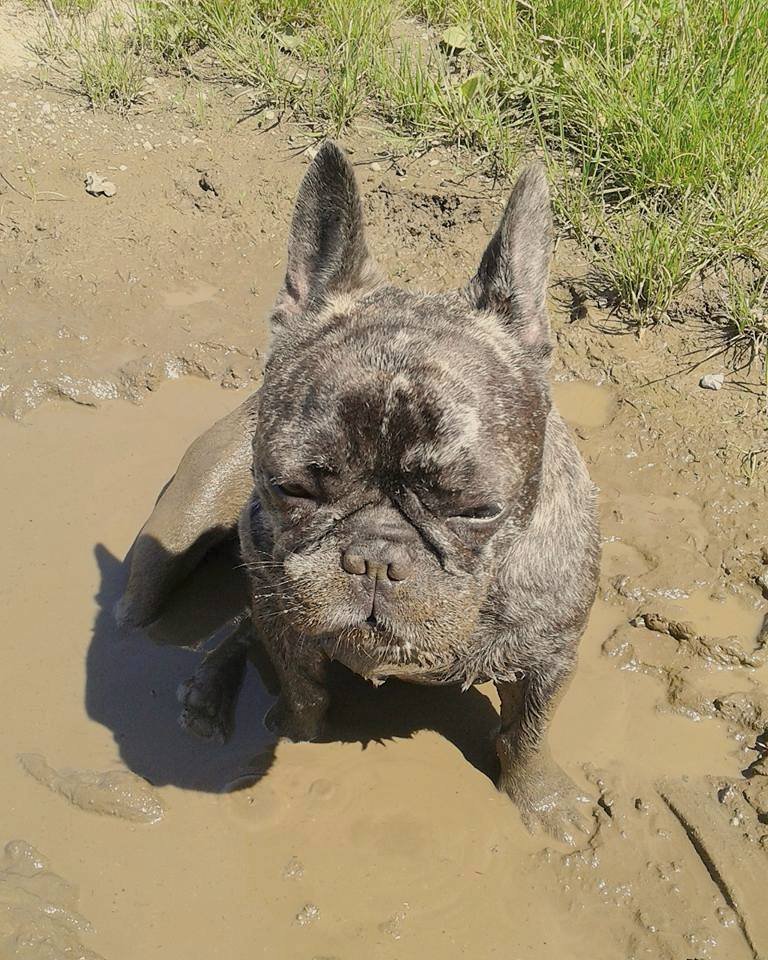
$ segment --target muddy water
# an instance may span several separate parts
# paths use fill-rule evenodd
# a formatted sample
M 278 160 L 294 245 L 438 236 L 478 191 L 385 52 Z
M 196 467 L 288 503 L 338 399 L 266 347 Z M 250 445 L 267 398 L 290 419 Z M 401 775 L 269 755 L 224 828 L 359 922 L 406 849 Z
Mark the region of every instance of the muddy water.
M 583 644 L 579 672 L 553 724 L 553 749 L 567 770 L 595 797 L 593 837 L 573 853 L 526 834 L 512 806 L 495 792 L 492 735 L 497 710 L 493 689 L 431 690 L 389 682 L 379 689 L 343 678 L 333 740 L 313 745 L 274 744 L 260 722 L 271 701 L 252 669 L 239 705 L 236 734 L 225 747 L 193 741 L 176 725 L 175 687 L 192 671 L 198 655 L 175 644 L 195 642 L 204 631 L 196 614 L 173 619 L 171 644 L 159 648 L 140 633 L 119 635 L 109 612 L 122 584 L 121 558 L 189 441 L 241 398 L 207 383 L 189 380 L 164 385 L 139 408 L 117 400 L 96 411 L 51 403 L 22 425 L 0 421 L 5 499 L 0 585 L 5 619 L 4 662 L 0 682 L 6 719 L 0 727 L 1 840 L 31 844 L 48 877 L 59 875 L 59 901 L 78 918 L 65 926 L 71 953 L 51 953 L 29 933 L 44 930 L 47 915 L 25 889 L 35 882 L 8 868 L 0 876 L 0 957 L 99 956 L 112 960 L 209 956 L 413 960 L 427 956 L 531 958 L 743 958 L 768 956 L 749 896 L 734 905 L 728 886 L 716 884 L 680 820 L 654 788 L 661 781 L 686 785 L 703 804 L 719 808 L 711 777 L 733 782 L 740 808 L 721 822 L 734 851 L 743 843 L 768 868 L 758 813 L 739 795 L 741 771 L 754 759 L 756 730 L 712 712 L 697 721 L 669 700 L 669 671 L 683 671 L 704 700 L 740 689 L 756 701 L 766 688 L 766 668 L 720 670 L 665 635 L 627 624 L 651 609 L 694 624 L 699 634 L 735 638 L 754 651 L 765 611 L 756 598 L 717 593 L 717 577 L 696 540 L 710 536 L 701 505 L 634 471 L 637 458 L 606 455 L 616 403 L 607 391 L 587 384 L 559 384 L 555 393 L 576 427 L 602 493 L 607 556 L 602 588 Z M 165 815 L 153 823 L 93 814 L 29 775 L 17 761 L 18 754 L 40 754 L 56 775 L 74 776 L 81 798 L 95 774 L 122 771 L 151 782 Z M 189 608 L 212 605 L 202 586 L 188 591 Z M 605 654 L 627 634 L 637 657 Z

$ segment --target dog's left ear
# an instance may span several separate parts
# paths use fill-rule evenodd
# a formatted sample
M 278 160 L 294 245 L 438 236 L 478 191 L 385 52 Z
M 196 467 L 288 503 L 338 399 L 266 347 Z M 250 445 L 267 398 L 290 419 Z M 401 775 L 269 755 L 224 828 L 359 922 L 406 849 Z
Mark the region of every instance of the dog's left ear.
M 540 164 L 532 164 L 525 169 L 515 184 L 500 223 L 484 254 L 477 272 L 468 285 L 466 294 L 473 305 L 480 309 L 492 311 L 500 316 L 520 343 L 545 358 L 551 351 L 550 333 L 546 305 L 550 257 L 552 222 L 550 194 L 544 171 Z
M 273 319 L 273 324 L 284 326 L 301 317 L 311 306 L 325 303 L 332 295 L 349 294 L 372 285 L 378 274 L 365 242 L 360 195 L 351 165 L 340 148 L 331 141 L 325 141 L 303 179 L 296 202 L 289 235 L 286 277 L 278 298 Z

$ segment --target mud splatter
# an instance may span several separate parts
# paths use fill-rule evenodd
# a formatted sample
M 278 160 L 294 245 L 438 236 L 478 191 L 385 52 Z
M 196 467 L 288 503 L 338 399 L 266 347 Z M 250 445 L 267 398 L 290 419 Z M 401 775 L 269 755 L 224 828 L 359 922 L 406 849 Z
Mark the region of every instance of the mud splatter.
M 4 960 L 101 960 L 101 956 L 82 944 L 81 937 L 94 933 L 90 923 L 77 912 L 78 896 L 75 888 L 51 870 L 47 860 L 30 844 L 22 840 L 8 842 L 0 859 L 0 957 Z
M 156 790 L 143 779 L 128 771 L 116 771 L 100 772 L 88 770 L 54 770 L 41 755 L 33 754 L 21 754 L 18 758 L 23 768 L 36 780 L 81 809 L 96 813 L 109 815 L 136 822 L 154 823 L 163 818 L 164 808 Z

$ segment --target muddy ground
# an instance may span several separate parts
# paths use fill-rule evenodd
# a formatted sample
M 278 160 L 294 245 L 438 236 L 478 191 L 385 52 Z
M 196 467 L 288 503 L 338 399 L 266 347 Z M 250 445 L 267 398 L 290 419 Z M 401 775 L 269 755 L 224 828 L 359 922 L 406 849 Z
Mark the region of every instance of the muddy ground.
M 636 335 L 619 318 L 580 297 L 589 268 L 566 240 L 558 243 L 552 289 L 556 393 L 601 491 L 604 555 L 600 594 L 583 644 L 579 672 L 554 722 L 553 747 L 564 767 L 594 796 L 593 837 L 574 853 L 527 834 L 510 804 L 495 793 L 492 739 L 496 705 L 493 689 L 429 690 L 389 682 L 378 691 L 347 677 L 331 740 L 312 745 L 275 744 L 260 722 L 271 701 L 253 669 L 240 702 L 236 735 L 225 747 L 193 741 L 176 725 L 175 687 L 193 670 L 197 654 L 177 645 L 201 640 L 227 601 L 226 583 L 207 593 L 192 588 L 157 646 L 144 633 L 119 634 L 110 613 L 123 578 L 122 558 L 188 442 L 256 385 L 268 338 L 263 319 L 281 276 L 288 217 L 312 137 L 269 116 L 249 117 L 247 94 L 156 78 L 147 103 L 125 119 L 90 111 L 29 59 L 22 41 L 34 24 L 6 5 L 0 12 L 0 428 L 4 483 L 1 587 L 5 620 L 0 737 L 0 841 L 10 843 L 0 867 L 0 958 L 102 957 L 111 960 L 209 956 L 329 960 L 485 957 L 593 960 L 624 958 L 768 958 L 765 885 L 768 874 L 768 542 L 763 455 L 768 439 L 760 391 L 720 357 L 688 370 L 717 346 L 717 332 L 698 317 L 695 290 L 686 321 Z M 459 285 L 471 274 L 508 188 L 474 172 L 468 158 L 439 151 L 394 166 L 381 157 L 382 139 L 372 134 L 347 139 L 364 191 L 372 248 L 397 281 L 437 288 Z M 112 198 L 88 196 L 82 181 L 89 170 L 110 178 L 118 189 Z M 725 372 L 726 388 L 714 393 L 697 387 L 702 372 Z

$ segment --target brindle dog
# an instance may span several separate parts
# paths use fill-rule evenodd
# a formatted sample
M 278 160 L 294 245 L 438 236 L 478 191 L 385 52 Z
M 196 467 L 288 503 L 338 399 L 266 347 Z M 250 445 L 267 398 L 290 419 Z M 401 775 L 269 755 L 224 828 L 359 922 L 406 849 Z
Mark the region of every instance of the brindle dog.
M 302 741 L 318 737 L 328 705 L 327 669 L 334 658 L 374 682 L 390 676 L 426 683 L 496 683 L 501 702 L 500 787 L 517 803 L 526 823 L 572 843 L 581 821 L 577 788 L 552 759 L 546 745 L 546 727 L 575 667 L 577 647 L 594 597 L 599 555 L 595 491 L 568 429 L 552 404 L 548 380 L 551 340 L 546 308 L 551 222 L 548 187 L 541 168 L 531 165 L 519 178 L 475 276 L 459 293 L 406 293 L 381 278 L 364 239 L 360 197 L 351 167 L 339 147 L 326 142 L 301 184 L 291 228 L 285 281 L 271 316 L 272 342 L 261 390 L 192 444 L 133 547 L 128 585 L 117 614 L 125 622 L 144 625 L 157 617 L 171 589 L 197 564 L 210 545 L 237 529 L 250 583 L 251 611 L 234 635 L 208 656 L 181 692 L 185 724 L 203 735 L 225 734 L 255 628 L 279 679 L 280 696 L 268 719 L 286 736 Z

